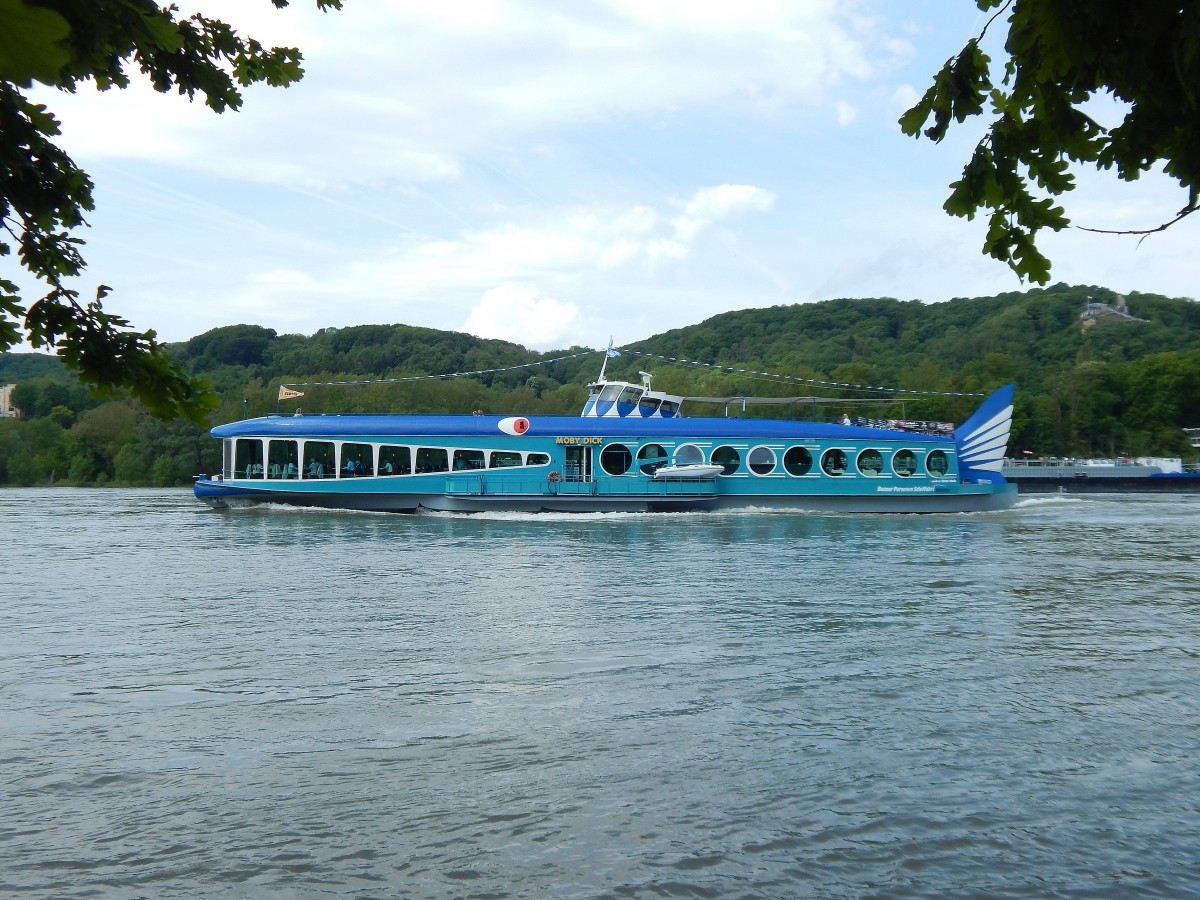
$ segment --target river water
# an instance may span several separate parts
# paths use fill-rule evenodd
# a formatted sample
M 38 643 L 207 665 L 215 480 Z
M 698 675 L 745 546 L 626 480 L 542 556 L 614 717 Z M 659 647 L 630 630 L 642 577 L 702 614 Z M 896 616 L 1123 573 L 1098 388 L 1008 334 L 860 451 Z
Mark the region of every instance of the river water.
M 295 510 L 210 511 L 182 490 L 0 490 L 0 892 L 32 897 L 940 897 L 945 896 L 1200 897 L 1200 498 L 1192 496 L 1055 496 L 1027 499 L 1005 513 L 885 517 L 780 513 L 418 516 Z

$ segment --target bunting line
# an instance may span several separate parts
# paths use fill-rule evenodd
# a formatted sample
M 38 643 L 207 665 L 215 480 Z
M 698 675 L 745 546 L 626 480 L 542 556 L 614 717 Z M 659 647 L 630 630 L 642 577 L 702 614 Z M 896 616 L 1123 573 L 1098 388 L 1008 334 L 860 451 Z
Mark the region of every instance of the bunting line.
M 290 388 L 316 386 L 339 386 L 402 383 L 496 374 L 547 365 L 600 353 L 610 358 L 626 354 L 674 363 L 698 366 L 743 375 L 768 379 L 776 382 L 802 384 L 880 393 L 952 397 L 978 397 L 984 395 L 980 392 L 954 392 L 908 389 L 880 386 L 874 386 L 782 375 L 673 357 L 629 349 L 608 347 L 600 350 L 588 350 L 544 360 L 498 368 L 428 375 L 419 375 L 394 378 L 332 381 L 280 383 L 281 392 Z
M 395 378 L 312 382 L 297 382 L 281 383 L 281 388 L 291 388 L 309 386 L 340 386 L 397 383 L 444 379 L 501 373 L 550 364 L 581 357 L 604 351 L 588 350 L 577 353 L 539 361 L 498 368 L 429 375 L 408 376 Z
M 621 352 L 639 356 L 672 362 L 693 365 L 746 375 L 762 377 L 781 382 L 806 384 L 857 390 L 898 394 L 912 394 L 926 396 L 964 397 L 974 397 L 983 396 L 982 392 L 950 392 L 906 389 L 878 386 L 871 386 L 781 375 L 666 356 L 622 348 Z

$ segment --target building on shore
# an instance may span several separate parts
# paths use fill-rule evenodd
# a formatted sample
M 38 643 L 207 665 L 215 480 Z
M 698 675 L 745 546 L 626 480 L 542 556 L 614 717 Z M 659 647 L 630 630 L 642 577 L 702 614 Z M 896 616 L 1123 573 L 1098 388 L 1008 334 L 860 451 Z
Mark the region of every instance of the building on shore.
M 0 417 L 16 417 L 18 412 L 12 405 L 11 399 L 13 389 L 16 385 L 6 384 L 0 384 Z

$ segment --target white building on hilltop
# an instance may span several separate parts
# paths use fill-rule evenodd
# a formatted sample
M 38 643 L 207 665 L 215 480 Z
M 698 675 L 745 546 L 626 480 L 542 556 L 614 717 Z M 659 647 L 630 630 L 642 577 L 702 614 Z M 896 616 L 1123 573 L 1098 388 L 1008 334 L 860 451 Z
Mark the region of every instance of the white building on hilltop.
M 1084 310 L 1080 313 L 1081 327 L 1085 331 L 1103 318 L 1110 317 L 1122 320 L 1136 322 L 1146 322 L 1147 320 L 1135 317 L 1130 313 L 1126 298 L 1122 295 L 1116 295 L 1114 303 L 1107 304 L 1096 301 L 1090 296 Z

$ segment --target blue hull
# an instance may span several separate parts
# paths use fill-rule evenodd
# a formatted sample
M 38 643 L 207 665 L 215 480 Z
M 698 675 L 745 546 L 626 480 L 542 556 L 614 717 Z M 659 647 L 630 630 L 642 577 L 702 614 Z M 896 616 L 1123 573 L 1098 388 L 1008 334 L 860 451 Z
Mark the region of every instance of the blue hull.
M 644 494 L 513 494 L 495 493 L 483 495 L 363 492 L 345 493 L 304 493 L 283 489 L 254 489 L 202 479 L 195 482 L 194 495 L 215 508 L 237 508 L 273 504 L 335 509 L 413 513 L 423 510 L 455 512 L 513 511 L 526 512 L 665 512 L 758 509 L 862 513 L 936 513 L 989 511 L 1010 508 L 1017 498 L 1016 485 L 990 486 L 986 489 L 948 493 L 933 493 L 907 497 L 832 495 L 777 496 L 768 494 L 720 496 L 716 492 L 649 496 Z

